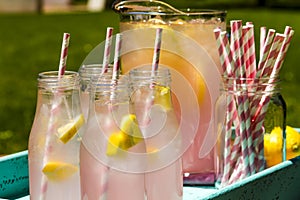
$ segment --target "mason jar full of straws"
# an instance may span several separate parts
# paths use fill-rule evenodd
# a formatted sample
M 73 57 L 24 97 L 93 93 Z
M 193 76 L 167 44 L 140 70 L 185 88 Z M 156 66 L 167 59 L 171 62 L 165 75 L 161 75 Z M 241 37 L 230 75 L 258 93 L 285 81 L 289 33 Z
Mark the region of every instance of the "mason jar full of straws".
M 249 176 L 266 168 L 274 165 L 273 160 L 267 157 L 269 151 L 273 151 L 270 147 L 272 142 L 269 136 L 276 134 L 279 141 L 275 142 L 281 146 L 276 148 L 281 150 L 282 156 L 280 162 L 285 160 L 285 137 L 286 115 L 286 104 L 280 92 L 280 80 L 278 77 L 274 78 L 262 78 L 258 79 L 252 78 L 233 78 L 222 76 L 221 94 L 216 104 L 216 130 L 219 135 L 218 145 L 219 181 L 223 186 L 230 184 Z

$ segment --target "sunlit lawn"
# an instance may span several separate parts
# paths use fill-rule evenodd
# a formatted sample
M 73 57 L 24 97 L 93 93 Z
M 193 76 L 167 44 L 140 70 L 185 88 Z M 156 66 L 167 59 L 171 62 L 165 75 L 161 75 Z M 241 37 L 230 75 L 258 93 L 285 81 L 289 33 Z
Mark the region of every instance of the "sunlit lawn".
M 22 150 L 27 149 L 28 137 L 35 112 L 37 84 L 36 80 L 38 72 L 49 70 L 56 70 L 58 67 L 58 62 L 61 45 L 61 40 L 63 32 L 67 32 L 71 33 L 70 47 L 68 58 L 68 69 L 77 71 L 85 56 L 97 45 L 104 40 L 106 27 L 111 26 L 118 30 L 118 15 L 111 11 L 107 11 L 99 13 L 48 14 L 44 15 L 26 14 L 0 15 L 0 99 L 0 154 L 5 154 Z M 297 59 L 300 54 L 299 46 L 300 42 L 299 31 L 300 33 L 300 12 L 287 10 L 245 9 L 228 10 L 228 21 L 232 19 L 241 19 L 244 21 L 252 21 L 256 27 L 257 35 L 259 27 L 264 25 L 269 28 L 273 28 L 282 33 L 286 24 L 294 28 L 295 34 L 283 67 L 281 73 L 282 85 L 282 93 L 288 105 L 288 116 L 287 120 L 289 125 L 300 127 L 300 121 L 298 114 L 300 111 L 298 84 L 300 83 L 300 70 Z

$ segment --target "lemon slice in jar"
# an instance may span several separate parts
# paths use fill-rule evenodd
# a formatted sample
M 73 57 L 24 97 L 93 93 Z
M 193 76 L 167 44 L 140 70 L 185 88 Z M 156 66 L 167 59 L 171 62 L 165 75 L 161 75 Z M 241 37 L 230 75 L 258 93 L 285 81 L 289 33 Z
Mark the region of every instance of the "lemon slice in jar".
M 155 93 L 154 104 L 156 104 L 160 105 L 167 111 L 171 110 L 172 108 L 171 98 L 170 89 L 169 87 L 161 86 L 156 85 L 155 88 Z
M 109 138 L 108 141 L 106 153 L 109 156 L 115 155 L 117 154 L 119 149 L 126 150 L 137 144 L 143 140 L 143 137 L 141 132 L 137 123 L 136 116 L 133 114 L 128 114 L 123 117 L 120 126 L 120 131 L 115 133 L 112 133 Z
M 48 162 L 41 171 L 47 176 L 48 180 L 53 181 L 62 181 L 67 179 L 77 172 L 78 171 L 78 167 L 74 165 L 68 163 L 58 162 Z
M 74 121 L 67 124 L 58 128 L 57 133 L 58 131 L 58 138 L 65 144 L 73 138 L 74 136 L 84 123 L 85 122 L 83 114 L 82 114 L 77 117 L 76 117 Z

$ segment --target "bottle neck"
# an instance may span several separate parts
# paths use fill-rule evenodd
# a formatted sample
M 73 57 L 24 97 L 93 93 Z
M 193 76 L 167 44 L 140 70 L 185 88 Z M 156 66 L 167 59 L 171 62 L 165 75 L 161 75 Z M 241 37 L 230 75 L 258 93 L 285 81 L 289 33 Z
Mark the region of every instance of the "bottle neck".
M 44 113 L 50 113 L 54 115 L 64 116 L 66 117 L 60 117 L 66 119 L 71 119 L 81 113 L 80 101 L 79 94 L 79 85 L 80 81 L 79 74 L 76 72 L 70 71 L 66 71 L 64 75 L 61 77 L 58 76 L 58 71 L 46 71 L 48 72 L 43 72 L 38 75 L 38 94 L 36 110 L 37 113 L 41 111 Z
M 86 65 L 82 65 L 79 70 L 78 72 L 81 80 L 81 90 L 84 91 L 88 91 L 89 93 L 90 88 L 89 83 L 90 85 L 90 82 L 93 77 L 100 77 L 102 74 L 103 69 L 102 68 L 102 64 L 88 64 Z M 112 65 L 109 65 L 107 71 L 106 70 L 105 74 L 111 74 L 112 72 Z
M 131 88 L 143 87 L 146 86 L 152 87 L 155 85 L 169 87 L 171 82 L 171 75 L 169 69 L 164 67 L 160 67 L 158 70 L 154 72 L 151 70 L 151 66 L 144 66 L 146 67 L 137 68 L 130 71 L 129 74 L 130 84 Z
M 124 102 L 129 102 L 129 87 L 128 76 L 124 75 L 119 76 L 119 79 L 115 80 L 112 80 L 112 74 L 106 73 L 99 77 L 93 77 L 91 80 L 91 96 L 93 101 L 97 101 L 97 103 L 110 104 L 116 104 Z
M 58 71 L 46 71 L 48 72 L 43 72 L 39 73 L 38 78 L 38 88 L 40 91 L 49 93 L 62 92 L 66 90 L 70 90 L 79 89 L 80 80 L 79 75 L 77 72 L 70 71 L 66 71 L 64 75 L 60 77 L 58 75 Z

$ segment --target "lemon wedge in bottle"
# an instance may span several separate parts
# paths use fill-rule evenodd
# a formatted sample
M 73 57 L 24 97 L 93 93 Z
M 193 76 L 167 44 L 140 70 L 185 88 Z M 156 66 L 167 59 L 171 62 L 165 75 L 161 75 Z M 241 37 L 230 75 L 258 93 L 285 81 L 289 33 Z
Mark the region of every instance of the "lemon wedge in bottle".
M 172 108 L 171 98 L 170 89 L 169 87 L 156 85 L 155 88 L 155 93 L 154 104 L 156 104 L 160 105 L 167 111 L 171 110 Z
M 68 163 L 58 162 L 48 162 L 41 171 L 47 176 L 48 180 L 53 181 L 61 181 L 65 180 L 70 177 L 78 171 L 78 167 L 74 165 Z
M 63 126 L 62 126 L 57 130 L 58 134 L 58 138 L 65 144 L 73 138 L 74 136 L 84 123 L 85 122 L 83 114 L 82 114 L 75 118 L 75 120 Z
M 118 151 L 118 149 L 127 150 L 138 143 L 143 140 L 143 137 L 141 132 L 137 123 L 136 116 L 133 114 L 128 114 L 123 117 L 121 121 L 120 127 L 120 131 L 115 133 L 112 133 L 109 138 L 108 141 L 106 153 L 109 156 L 116 155 Z

